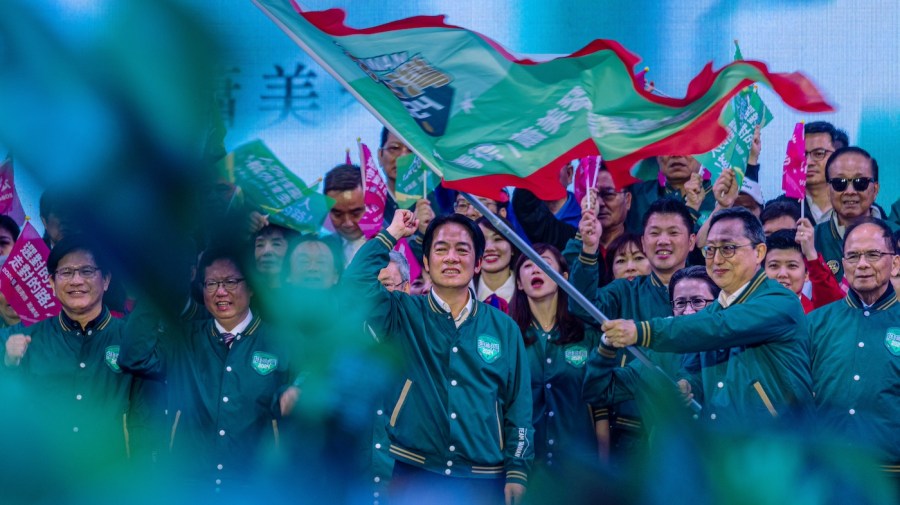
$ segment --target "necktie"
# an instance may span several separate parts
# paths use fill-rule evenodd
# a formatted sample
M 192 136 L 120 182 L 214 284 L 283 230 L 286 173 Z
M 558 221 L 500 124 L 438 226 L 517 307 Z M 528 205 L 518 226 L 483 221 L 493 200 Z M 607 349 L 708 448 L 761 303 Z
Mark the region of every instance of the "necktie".
M 224 333 L 223 332 L 222 337 L 223 342 L 226 347 L 230 348 L 231 345 L 235 338 L 235 335 L 231 333 Z

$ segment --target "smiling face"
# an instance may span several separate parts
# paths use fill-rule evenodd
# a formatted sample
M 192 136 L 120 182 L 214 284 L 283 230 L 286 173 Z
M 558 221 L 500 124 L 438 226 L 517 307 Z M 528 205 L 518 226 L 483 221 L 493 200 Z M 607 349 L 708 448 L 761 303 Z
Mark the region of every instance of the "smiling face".
M 750 245 L 750 239 L 746 237 L 743 222 L 739 219 L 722 219 L 713 223 L 708 235 L 708 246 L 719 247 L 726 245 L 737 245 L 734 256 L 726 259 L 719 249 L 712 258 L 706 258 L 706 266 L 708 274 L 712 279 L 727 295 L 731 295 L 751 280 L 756 273 L 766 253 L 766 248 L 765 244 Z
M 69 317 L 75 320 L 90 319 L 97 316 L 102 311 L 103 297 L 110 284 L 110 275 L 97 270 L 90 275 L 82 275 L 81 270 L 85 268 L 98 268 L 93 256 L 89 251 L 75 250 L 64 256 L 59 262 L 52 278 L 53 289 L 63 309 Z
M 767 251 L 764 265 L 767 277 L 775 280 L 794 293 L 799 295 L 808 277 L 807 272 L 802 253 L 798 250 L 794 249 L 771 249 Z
M 629 242 L 617 251 L 613 259 L 612 272 L 615 279 L 625 278 L 629 280 L 634 280 L 637 276 L 648 275 L 651 270 L 650 262 L 645 254 L 633 243 Z
M 334 254 L 325 243 L 314 240 L 308 240 L 297 245 L 291 255 L 290 262 L 290 273 L 288 281 L 292 284 L 303 287 L 317 289 L 326 289 L 335 285 L 338 281 Z
M 430 251 L 423 261 L 423 266 L 431 278 L 434 287 L 444 289 L 467 289 L 474 275 L 480 271 L 481 262 L 476 260 L 475 248 L 473 238 L 468 230 L 460 224 L 448 222 L 435 230 Z
M 557 295 L 559 287 L 547 274 L 530 260 L 525 260 L 521 265 L 517 274 L 516 284 L 518 289 L 524 292 L 527 297 L 533 301 L 536 301 Z M 555 256 L 550 251 L 546 251 L 540 255 L 554 271 L 560 272 L 561 268 Z M 564 272 L 563 276 L 568 278 L 568 274 Z
M 502 235 L 491 229 L 485 226 L 480 226 L 481 230 L 484 235 L 486 240 L 485 249 L 482 260 L 482 270 L 487 273 L 498 273 L 509 269 L 512 256 L 512 246 Z
M 690 250 L 694 248 L 695 237 L 688 229 L 682 217 L 678 214 L 656 213 L 649 217 L 642 239 L 643 248 L 649 260 L 652 270 L 659 275 L 669 275 L 683 267 Z
M 882 256 L 879 260 L 871 262 L 862 255 L 857 263 L 853 263 L 843 260 L 844 271 L 851 288 L 860 295 L 861 299 L 875 301 L 885 292 L 892 273 L 900 267 L 900 257 L 888 254 Z M 854 229 L 852 234 L 846 238 L 844 257 L 851 253 L 863 253 L 867 251 L 891 251 L 881 229 L 877 226 L 869 224 L 863 224 Z
M 869 183 L 865 191 L 858 191 L 854 188 L 852 182 L 848 184 L 846 190 L 839 192 L 829 185 L 828 189 L 831 203 L 841 225 L 847 225 L 851 221 L 861 216 L 868 215 L 878 193 L 878 183 Z M 842 155 L 833 161 L 828 174 L 829 179 L 845 178 L 849 179 L 860 178 L 873 178 L 873 171 L 871 161 L 861 154 L 851 152 Z
M 15 239 L 10 231 L 3 227 L 0 227 L 0 256 L 8 256 L 11 252 L 15 243 Z
M 253 294 L 247 285 L 244 276 L 232 261 L 225 259 L 220 259 L 211 263 L 205 270 L 202 283 L 219 282 L 218 286 L 211 292 L 204 287 L 203 291 L 205 307 L 226 330 L 230 330 L 239 324 L 248 315 L 250 308 L 250 300 Z M 232 291 L 228 291 L 222 282 L 228 280 L 240 280 Z

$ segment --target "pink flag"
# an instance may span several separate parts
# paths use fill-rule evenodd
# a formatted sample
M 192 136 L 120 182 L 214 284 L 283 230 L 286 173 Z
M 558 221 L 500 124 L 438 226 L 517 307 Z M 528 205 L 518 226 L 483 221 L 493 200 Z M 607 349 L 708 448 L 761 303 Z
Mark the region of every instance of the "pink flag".
M 6 261 L 0 270 L 0 290 L 26 326 L 57 315 L 62 308 L 52 291 L 47 266 L 47 261 L 50 251 L 38 233 L 30 223 L 26 222 L 18 239 Z
M 807 169 L 805 150 L 804 123 L 796 123 L 793 134 L 787 146 L 787 150 L 783 168 L 782 188 L 788 198 L 801 199 L 805 198 L 806 175 Z
M 650 86 L 648 86 L 647 77 L 647 72 L 649 71 L 649 67 L 645 67 L 634 76 L 636 84 L 636 88 L 650 91 Z
M 368 147 L 359 141 L 360 158 L 366 211 L 358 224 L 368 240 L 373 237 L 382 229 L 385 208 L 388 195 L 388 190 L 381 177 Z
M 0 214 L 9 215 L 20 227 L 25 221 L 25 215 L 15 187 L 13 167 L 13 159 L 9 157 L 0 164 Z
M 574 182 L 574 192 L 576 201 L 580 203 L 590 188 L 595 186 L 597 182 L 597 174 L 601 160 L 601 156 L 587 156 L 578 160 L 578 166 L 575 173 Z
M 406 238 L 402 238 L 397 243 L 393 249 L 400 252 L 406 257 L 410 267 L 410 281 L 417 279 L 421 273 L 421 267 L 419 264 L 418 260 L 413 253 Z

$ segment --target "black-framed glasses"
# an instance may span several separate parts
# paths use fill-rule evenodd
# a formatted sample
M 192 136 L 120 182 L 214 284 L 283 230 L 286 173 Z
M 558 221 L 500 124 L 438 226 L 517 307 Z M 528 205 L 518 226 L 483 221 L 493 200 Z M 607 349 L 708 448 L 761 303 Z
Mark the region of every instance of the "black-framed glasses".
M 832 178 L 828 180 L 828 182 L 835 192 L 842 192 L 847 190 L 848 185 L 852 183 L 854 190 L 858 192 L 862 192 L 867 190 L 870 183 L 876 182 L 874 178 L 859 177 L 854 179 L 842 178 Z
M 818 148 L 814 149 L 805 151 L 806 158 L 810 158 L 816 161 L 820 161 L 824 159 L 827 155 L 834 152 L 833 150 L 829 150 L 822 148 Z
M 717 251 L 725 258 L 730 258 L 734 256 L 738 248 L 745 247 L 751 247 L 755 244 L 748 243 L 742 245 L 728 244 L 720 246 L 713 246 L 707 245 L 702 248 L 702 252 L 705 258 L 709 259 L 713 259 Z
M 893 255 L 894 253 L 877 250 L 870 250 L 866 251 L 852 251 L 844 253 L 844 260 L 851 264 L 855 264 L 859 262 L 862 257 L 865 257 L 866 261 L 870 264 L 877 262 L 885 255 Z
M 381 283 L 383 287 L 390 291 L 402 288 L 402 286 L 403 286 L 409 282 L 410 281 L 402 281 L 398 283 L 384 282 Z
M 60 268 L 55 272 L 54 276 L 58 279 L 67 281 L 74 278 L 75 273 L 77 273 L 84 279 L 91 279 L 95 277 L 100 270 L 99 268 L 91 266 L 83 266 L 85 267 L 72 268 L 68 267 Z
M 229 278 L 220 281 L 210 280 L 205 281 L 203 285 L 207 293 L 215 293 L 221 285 L 228 292 L 232 292 L 236 290 L 240 283 L 244 282 L 245 278 Z
M 684 298 L 677 298 L 672 301 L 673 308 L 679 312 L 683 312 L 689 304 L 695 311 L 700 311 L 715 300 L 711 299 L 706 299 L 698 297 L 688 299 Z

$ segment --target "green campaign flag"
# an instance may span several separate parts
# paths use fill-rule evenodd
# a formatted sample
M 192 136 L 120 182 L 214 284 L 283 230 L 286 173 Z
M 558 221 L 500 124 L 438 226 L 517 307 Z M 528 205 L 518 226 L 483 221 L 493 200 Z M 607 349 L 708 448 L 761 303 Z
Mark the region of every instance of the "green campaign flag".
M 315 187 L 309 188 L 302 179 L 288 169 L 268 148 L 262 141 L 256 140 L 238 147 L 219 162 L 219 169 L 229 181 L 237 185 L 252 204 L 268 215 L 270 223 L 290 228 L 303 232 L 317 232 L 321 227 L 328 212 L 334 203 L 332 199 L 319 193 Z
M 418 200 L 423 198 L 438 185 L 439 181 L 434 173 L 425 166 L 416 155 L 405 155 L 397 159 L 397 175 L 394 196 L 399 208 L 408 208 Z
M 708 153 L 695 156 L 710 173 L 713 181 L 717 178 L 724 168 L 734 168 L 738 186 L 742 184 L 751 147 L 755 126 L 765 127 L 771 122 L 773 116 L 762 100 L 755 85 L 751 85 L 740 91 L 726 107 L 719 121 L 725 126 L 727 133 L 726 140 Z M 743 59 L 738 43 L 735 40 L 735 62 Z
M 499 199 L 503 188 L 511 185 L 531 189 L 539 198 L 556 199 L 566 195 L 558 180 L 559 169 L 570 160 L 601 154 L 609 169 L 623 178 L 637 161 L 654 155 L 707 152 L 722 142 L 727 134 L 717 120 L 728 101 L 742 89 L 756 81 L 767 83 L 790 106 L 808 113 L 833 110 L 805 75 L 772 73 L 762 62 L 749 61 L 735 62 L 715 71 L 709 64 L 692 80 L 684 99 L 656 96 L 637 86 L 634 70 L 640 59 L 613 40 L 596 40 L 575 53 L 544 62 L 518 58 L 491 39 L 460 27 L 446 24 L 443 16 L 418 16 L 368 28 L 347 27 L 343 10 L 303 11 L 293 0 L 253 0 L 276 24 L 403 141 L 428 166 L 443 176 L 445 187 Z

